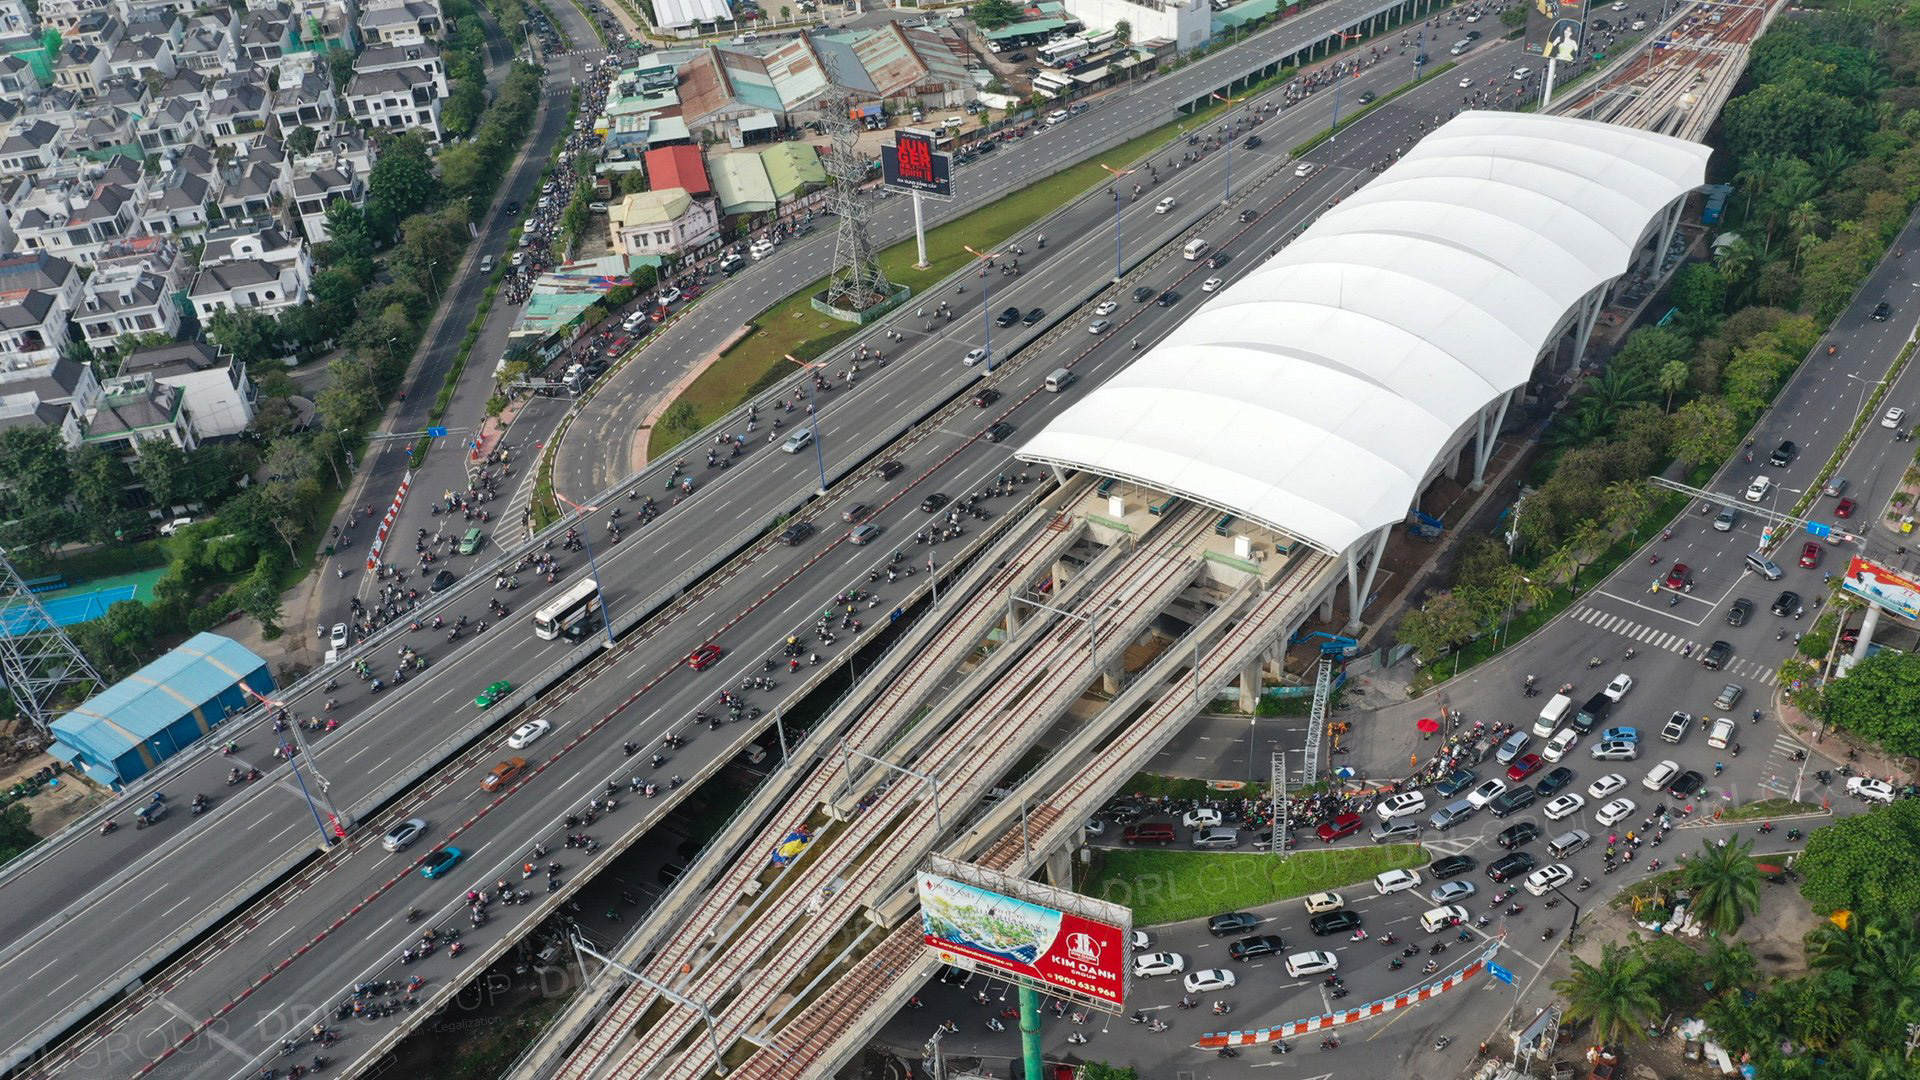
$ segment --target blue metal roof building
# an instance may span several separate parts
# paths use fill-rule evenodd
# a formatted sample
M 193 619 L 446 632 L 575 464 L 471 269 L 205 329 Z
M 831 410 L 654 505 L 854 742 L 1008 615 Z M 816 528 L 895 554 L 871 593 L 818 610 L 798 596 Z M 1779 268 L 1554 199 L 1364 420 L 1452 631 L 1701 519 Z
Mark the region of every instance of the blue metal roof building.
M 240 644 L 217 634 L 203 632 L 52 722 L 55 740 L 49 752 L 86 772 L 94 780 L 116 788 L 139 777 L 256 701 L 252 695 L 270 695 L 275 687 L 266 662 Z

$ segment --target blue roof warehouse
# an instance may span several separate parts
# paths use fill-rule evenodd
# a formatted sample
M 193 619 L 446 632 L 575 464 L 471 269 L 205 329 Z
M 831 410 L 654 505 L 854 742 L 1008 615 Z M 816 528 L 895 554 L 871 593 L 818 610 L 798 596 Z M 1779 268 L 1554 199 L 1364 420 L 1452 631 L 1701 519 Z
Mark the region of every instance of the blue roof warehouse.
M 51 753 L 75 766 L 96 781 L 116 788 L 139 777 L 254 703 L 250 693 L 265 696 L 275 689 L 266 662 L 241 645 L 217 634 L 202 632 L 54 721 Z

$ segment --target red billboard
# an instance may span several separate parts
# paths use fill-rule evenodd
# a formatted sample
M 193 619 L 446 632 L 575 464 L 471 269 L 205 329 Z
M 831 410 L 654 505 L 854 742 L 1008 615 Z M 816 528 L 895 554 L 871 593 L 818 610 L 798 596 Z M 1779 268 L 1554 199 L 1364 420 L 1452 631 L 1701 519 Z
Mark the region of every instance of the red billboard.
M 1130 927 L 1053 908 L 931 873 L 920 872 L 917 883 L 925 943 L 949 958 L 957 957 L 1009 974 L 1034 980 L 1069 994 L 1119 1006 L 1124 1006 Z
M 934 137 L 930 133 L 909 129 L 897 132 L 894 146 L 881 146 L 883 182 L 886 186 L 948 198 L 952 198 L 951 155 L 936 150 Z

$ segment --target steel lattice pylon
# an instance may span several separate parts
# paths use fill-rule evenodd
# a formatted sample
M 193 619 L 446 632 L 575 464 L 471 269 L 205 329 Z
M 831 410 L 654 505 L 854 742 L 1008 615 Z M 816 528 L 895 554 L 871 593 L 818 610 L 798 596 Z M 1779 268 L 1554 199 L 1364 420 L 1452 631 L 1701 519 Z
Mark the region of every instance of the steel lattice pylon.
M 837 222 L 834 262 L 825 296 L 828 305 L 847 311 L 865 311 L 885 301 L 893 291 L 879 264 L 876 251 L 868 231 L 865 208 L 858 198 L 860 184 L 865 181 L 868 163 L 859 152 L 856 144 L 858 132 L 851 116 L 852 100 L 842 89 L 829 50 L 816 50 L 829 81 L 828 100 L 823 124 L 832 141 L 824 164 L 832 186 L 832 204 Z
M 51 707 L 69 687 L 84 686 L 96 692 L 106 684 L 67 634 L 49 616 L 4 552 L 0 549 L 0 675 L 22 714 L 43 733 L 50 733 Z

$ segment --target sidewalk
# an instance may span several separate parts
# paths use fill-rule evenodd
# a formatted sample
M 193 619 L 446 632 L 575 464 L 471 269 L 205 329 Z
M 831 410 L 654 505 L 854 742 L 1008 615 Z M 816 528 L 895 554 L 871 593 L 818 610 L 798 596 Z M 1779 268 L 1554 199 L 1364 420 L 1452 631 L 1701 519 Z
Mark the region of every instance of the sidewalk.
M 1840 730 L 1831 727 L 1809 716 L 1789 703 L 1783 691 L 1775 689 L 1774 708 L 1783 728 L 1808 745 L 1811 756 L 1824 757 L 1835 765 L 1850 764 L 1857 774 L 1881 778 L 1897 786 L 1914 781 L 1914 763 L 1909 759 L 1894 758 Z

